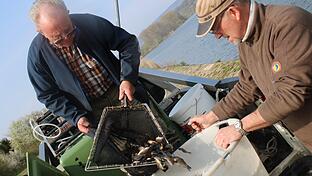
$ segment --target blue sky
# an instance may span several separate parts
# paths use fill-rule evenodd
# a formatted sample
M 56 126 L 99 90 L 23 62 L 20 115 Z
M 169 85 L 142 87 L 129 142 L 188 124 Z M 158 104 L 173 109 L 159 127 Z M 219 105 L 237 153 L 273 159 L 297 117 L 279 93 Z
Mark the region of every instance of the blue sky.
M 0 138 L 8 136 L 8 130 L 11 123 L 16 120 L 34 111 L 42 109 L 43 105 L 38 102 L 33 89 L 29 81 L 26 68 L 27 51 L 32 39 L 36 34 L 34 26 L 28 15 L 29 9 L 33 1 L 31 0 L 24 0 L 20 1 L 14 0 L 1 0 L 1 7 L 0 16 L 1 22 L 0 33 L 1 37 L 0 44 L 0 52 L 2 57 L 0 60 L 0 117 L 1 121 L 0 126 Z M 119 0 L 121 23 L 122 27 L 131 33 L 137 35 L 152 22 L 176 0 Z M 114 4 L 116 0 L 64 0 L 71 13 L 92 13 L 104 17 L 116 25 L 116 16 Z

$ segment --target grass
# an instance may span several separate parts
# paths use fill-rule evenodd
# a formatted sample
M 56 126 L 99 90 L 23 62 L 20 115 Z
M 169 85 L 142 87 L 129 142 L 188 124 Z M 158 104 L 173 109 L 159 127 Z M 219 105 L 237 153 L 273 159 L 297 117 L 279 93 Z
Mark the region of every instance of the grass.
M 178 65 L 166 66 L 162 68 L 160 70 L 172 72 L 185 74 L 187 75 L 198 76 L 213 79 L 221 79 L 238 76 L 239 71 L 240 69 L 240 65 L 239 60 L 232 60 L 234 61 L 216 62 L 213 64 L 207 64 L 189 65 L 183 66 L 185 65 Z

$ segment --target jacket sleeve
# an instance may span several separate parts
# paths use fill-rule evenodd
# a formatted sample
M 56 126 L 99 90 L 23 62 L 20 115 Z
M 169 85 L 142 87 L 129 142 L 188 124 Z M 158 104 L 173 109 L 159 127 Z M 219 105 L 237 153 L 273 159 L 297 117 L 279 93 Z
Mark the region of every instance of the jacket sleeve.
M 301 24 L 296 21 L 296 23 L 280 26 L 276 32 L 274 46 L 274 61 L 279 62 L 281 66 L 281 71 L 274 73 L 273 78 L 273 87 L 274 89 L 272 94 L 266 98 L 265 102 L 259 107 L 259 114 L 267 121 L 277 121 L 286 117 L 291 113 L 303 107 L 305 103 L 306 99 L 311 99 L 312 87 L 312 35 L 311 14 L 309 18 L 301 18 L 311 24 Z
M 222 99 L 216 104 L 212 110 L 219 118 L 220 120 L 235 116 L 238 113 L 243 111 L 245 107 L 249 105 L 262 96 L 261 92 L 255 83 L 250 73 L 241 59 L 240 61 L 241 67 L 241 69 L 239 75 L 239 81 L 230 92 L 227 96 Z
M 138 72 L 140 61 L 140 52 L 139 43 L 136 37 L 123 29 L 112 24 L 107 20 L 99 17 L 97 17 L 98 19 L 98 29 L 101 29 L 101 39 L 110 50 L 117 50 L 119 53 L 119 57 L 121 65 L 120 76 L 120 81 L 124 80 L 128 80 L 129 81 L 134 85 L 136 85 L 138 78 Z
M 37 96 L 37 99 L 46 106 L 46 108 L 56 115 L 64 117 L 68 121 L 75 125 L 81 116 L 87 115 L 87 111 L 82 108 L 80 108 L 68 99 L 69 94 L 67 94 L 59 89 L 57 85 L 54 83 L 54 79 L 47 66 L 44 62 L 39 62 L 39 55 L 37 51 L 36 53 L 32 47 L 31 47 L 28 54 L 27 68 L 30 81 L 33 86 Z

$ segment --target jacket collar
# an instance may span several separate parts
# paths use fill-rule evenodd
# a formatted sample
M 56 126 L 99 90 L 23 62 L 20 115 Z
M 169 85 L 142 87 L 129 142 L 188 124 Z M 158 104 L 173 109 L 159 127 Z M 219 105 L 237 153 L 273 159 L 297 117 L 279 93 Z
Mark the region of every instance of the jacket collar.
M 253 23 L 255 16 L 255 2 L 254 0 L 250 0 L 250 1 L 249 7 L 250 6 L 249 10 L 250 8 L 249 13 L 249 17 L 246 31 L 244 36 L 242 40 L 242 42 L 245 42 L 248 38 L 250 36 L 250 32 L 252 28 Z
M 251 28 L 250 35 L 250 36 L 246 41 L 247 44 L 251 45 L 258 41 L 260 37 L 262 31 L 262 27 L 264 23 L 265 19 L 265 7 L 261 4 L 256 3 L 255 14 L 253 23 Z

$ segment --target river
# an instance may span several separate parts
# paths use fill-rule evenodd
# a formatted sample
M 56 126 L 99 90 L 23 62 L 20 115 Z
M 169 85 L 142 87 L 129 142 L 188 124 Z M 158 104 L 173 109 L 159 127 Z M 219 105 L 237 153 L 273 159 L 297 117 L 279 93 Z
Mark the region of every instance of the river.
M 182 62 L 189 64 L 193 64 L 212 63 L 218 60 L 225 61 L 239 58 L 238 57 L 237 47 L 231 44 L 226 40 L 224 39 L 217 40 L 213 35 L 208 35 L 204 37 L 200 38 L 195 37 L 197 29 L 197 20 L 195 15 L 193 15 L 182 25 L 172 34 L 156 48 L 145 56 L 160 65 L 167 65 L 178 64 Z M 312 12 L 312 0 L 258 0 L 257 3 L 268 4 L 289 4 L 298 6 Z

